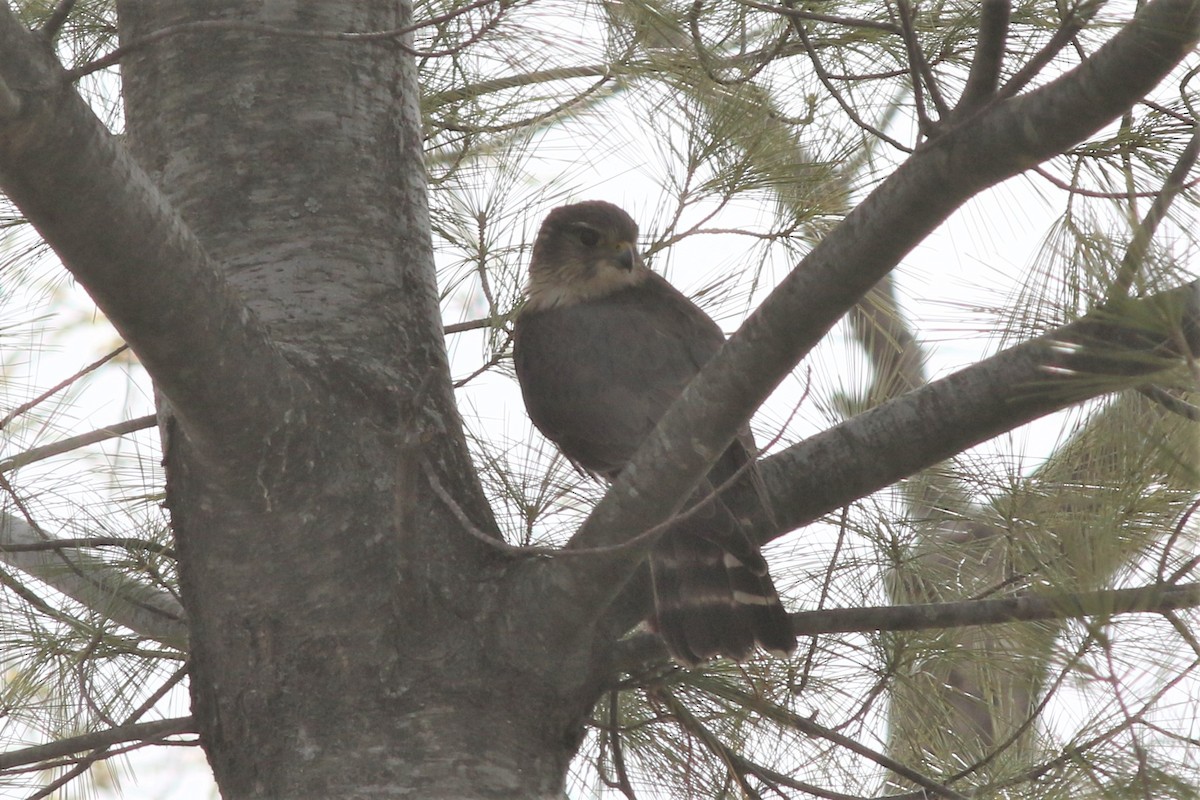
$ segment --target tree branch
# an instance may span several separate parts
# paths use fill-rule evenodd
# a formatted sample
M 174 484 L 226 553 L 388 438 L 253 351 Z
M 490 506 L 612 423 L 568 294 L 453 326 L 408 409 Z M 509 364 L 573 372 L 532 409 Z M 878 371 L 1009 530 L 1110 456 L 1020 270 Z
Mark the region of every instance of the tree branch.
M 849 308 L 908 252 L 971 196 L 1060 152 L 1107 124 L 1149 91 L 1189 52 L 1200 31 L 1200 7 L 1189 0 L 1158 0 L 1150 4 L 1081 66 L 1029 94 L 997 104 L 919 149 L 801 261 L 683 393 L 572 540 L 569 547 L 595 547 L 613 544 L 664 520 L 692 490 L 753 411 Z M 653 543 L 605 558 L 553 560 L 544 565 L 542 586 L 571 587 L 572 603 L 598 611 L 612 603 Z M 946 443 L 922 429 L 912 428 L 907 436 L 925 440 L 925 458 L 908 460 L 907 473 L 874 470 L 875 475 L 850 492 L 843 492 L 830 472 L 839 462 L 809 461 L 812 476 L 819 475 L 825 502 L 832 493 L 862 496 L 866 483 L 878 488 L 1022 422 L 985 401 L 984 411 L 1006 427 L 977 427 L 971 442 Z M 944 405 L 948 398 L 974 400 L 983 396 L 956 381 L 934 407 L 921 409 L 905 397 L 880 408 L 902 417 L 901 429 L 927 422 L 932 415 L 955 410 Z M 1101 391 L 1067 383 L 1051 392 L 1018 399 L 1028 420 Z M 1016 355 L 1016 365 L 1029 377 L 1037 376 L 1048 341 L 1036 340 Z M 842 426 L 822 436 L 827 447 L 846 434 Z M 867 474 L 874 454 L 852 468 Z M 880 418 L 863 415 L 855 424 L 868 427 Z M 1012 398 L 1014 386 L 1009 383 L 1002 394 Z M 1057 402 L 1059 390 L 1071 400 Z M 803 521 L 794 512 L 787 522 Z M 913 393 L 928 402 L 930 394 Z
M 41 745 L 0 753 L 0 770 L 10 769 L 17 766 L 40 763 L 52 759 L 64 757 L 85 751 L 131 741 L 159 740 L 168 736 L 197 732 L 196 724 L 190 716 L 127 725 L 73 737 Z
M 127 350 L 129 345 L 121 345 L 98 359 L 82 368 L 72 375 L 44 391 L 37 396 L 17 406 L 8 412 L 0 421 L 0 429 L 7 427 L 13 420 L 44 402 L 59 392 L 73 385 L 80 379 L 98 369 Z
M 796 636 L 813 636 L 842 633 L 898 632 L 1009 624 L 1015 622 L 1078 619 L 1140 613 L 1162 613 L 1200 606 L 1200 583 L 1175 585 L 1163 584 L 1075 593 L 1029 594 L 1003 598 L 905 605 L 813 610 L 788 614 Z M 668 656 L 658 635 L 647 633 L 632 636 L 622 641 L 618 658 L 622 671 L 635 671 Z
M 998 87 L 1011 13 L 1011 3 L 1007 0 L 984 0 L 981 8 L 978 42 L 965 87 L 954 111 L 955 117 L 964 118 L 993 98 Z
M 276 425 L 276 408 L 294 394 L 287 364 L 195 239 L 145 173 L 63 79 L 63 71 L 43 42 L 24 28 L 6 4 L 0 7 L 0 80 L 20 102 L 17 112 L 0 115 L 0 187 L 38 230 L 129 343 L 167 398 L 189 437 L 203 445 L 218 438 L 223 442 L 258 441 L 259 432 Z M 238 435 L 239 429 L 253 432 L 252 439 Z
M 1200 583 L 1177 585 L 1153 585 L 1122 589 L 1074 593 L 1030 594 L 1012 597 L 940 603 L 824 610 L 789 614 L 796 635 L 811 635 L 850 632 L 931 630 L 976 625 L 994 625 L 1022 621 L 1061 620 L 1111 616 L 1134 613 L 1158 613 L 1200 606 Z
M 940 462 L 972 446 L 1045 415 L 1112 391 L 1140 386 L 1148 376 L 1173 363 L 1163 358 L 1172 338 L 1170 324 L 1185 330 L 1200 317 L 1200 281 L 1128 304 L 1126 311 L 1146 320 L 1158 317 L 1164 328 L 1156 334 L 1124 327 L 1104 310 L 1009 349 L 867 411 L 762 461 L 759 468 L 769 493 L 779 528 L 758 533 L 764 542 L 811 521 L 821 515 Z M 736 507 L 739 498 L 727 496 L 727 501 Z
M 8 551 L 6 545 L 24 546 L 47 543 L 48 539 L 23 520 L 3 513 L 0 517 L 0 560 L 21 570 L 88 608 L 137 633 L 182 651 L 186 650 L 188 635 L 184 612 L 176 599 L 167 593 L 132 579 L 95 556 L 77 549 L 35 550 Z
M 141 430 L 157 426 L 157 418 L 154 414 L 141 417 L 124 421 L 92 431 L 63 439 L 44 446 L 32 448 L 0 462 L 0 474 L 19 468 L 46 458 L 65 453 L 86 446 Z

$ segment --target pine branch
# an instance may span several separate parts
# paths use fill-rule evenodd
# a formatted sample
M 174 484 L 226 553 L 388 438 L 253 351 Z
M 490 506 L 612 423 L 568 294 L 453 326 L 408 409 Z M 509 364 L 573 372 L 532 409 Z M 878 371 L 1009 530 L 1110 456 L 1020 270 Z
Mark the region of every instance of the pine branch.
M 1167 358 L 1174 336 L 1166 330 L 1154 334 L 1126 326 L 1103 308 L 1078 321 L 1011 348 L 876 407 L 762 461 L 761 472 L 770 493 L 779 529 L 759 532 L 762 539 L 775 538 L 830 511 L 934 465 L 981 442 L 1033 420 L 1091 398 L 1144 384 L 1147 378 L 1177 362 Z M 1128 304 L 1121 313 L 1187 329 L 1200 319 L 1200 281 Z
M 126 434 L 153 427 L 157 424 L 157 416 L 147 415 L 100 428 L 86 433 L 66 438 L 50 444 L 30 449 L 0 462 L 0 474 L 11 471 L 38 461 L 75 450 L 86 446 L 122 436 Z
M 188 636 L 184 612 L 176 599 L 166 592 L 136 581 L 95 556 L 74 548 L 59 548 L 51 551 L 39 550 L 8 551 L 6 545 L 45 545 L 48 540 L 24 520 L 10 515 L 0 515 L 0 561 L 17 568 L 94 611 L 142 635 L 181 650 L 185 650 Z
M 789 614 L 795 634 L 799 636 L 815 636 L 839 633 L 873 633 L 930 630 L 1010 624 L 1016 622 L 1104 618 L 1128 614 L 1166 614 L 1176 610 L 1200 607 L 1200 583 L 1174 585 L 1164 584 L 1086 592 L 1032 593 L 1011 597 L 908 605 L 814 610 Z M 640 632 L 622 641 L 617 658 L 620 670 L 630 672 L 645 670 L 645 665 L 666 659 L 666 651 L 658 635 Z
M 954 110 L 954 117 L 963 118 L 972 113 L 993 98 L 999 83 L 1012 8 L 1009 0 L 986 0 L 981 4 L 978 43 L 965 86 L 958 104 Z
M 632 531 L 648 530 L 668 516 L 679 499 L 688 495 L 753 411 L 838 320 L 908 252 L 971 196 L 1060 152 L 1110 122 L 1145 95 L 1189 53 L 1200 34 L 1200 8 L 1187 0 L 1153 1 L 1081 66 L 1028 94 L 994 106 L 920 148 L 805 257 L 706 366 L 669 411 L 572 540 L 570 547 L 603 547 L 620 541 Z M 902 415 L 896 427 L 925 442 L 920 460 L 898 452 L 887 475 L 868 467 L 879 453 L 861 453 L 860 459 L 811 460 L 803 472 L 820 478 L 822 500 L 799 504 L 828 510 L 844 501 L 826 504 L 833 494 L 852 499 L 889 483 L 1022 422 L 984 397 L 983 406 L 961 405 L 956 411 L 1003 421 L 1003 427 L 975 424 L 968 443 L 955 430 L 943 430 L 944 439 L 914 426 L 955 410 L 953 400 L 980 398 L 978 385 L 942 381 L 951 395 L 936 397 L 937 405 L 916 406 L 909 396 L 928 402 L 933 396 L 916 392 L 880 408 Z M 564 605 L 594 608 L 598 615 L 612 603 L 654 543 L 606 558 L 553 560 L 543 565 L 543 574 L 527 591 L 559 593 L 570 586 Z M 1015 398 L 1028 419 L 1113 388 L 1092 386 L 1090 394 L 1077 382 L 1039 396 Z M 1046 366 L 1044 351 L 1056 343 L 1039 338 L 1018 355 L 1018 366 L 1033 378 Z M 859 483 L 848 492 L 827 471 L 837 465 L 858 470 Z M 1015 399 L 1014 383 L 989 387 L 1007 398 Z M 840 427 L 819 437 L 828 448 L 843 431 Z M 792 514 L 784 528 L 816 518 Z
M 108 747 L 125 742 L 161 740 L 169 736 L 196 732 L 196 724 L 190 716 L 140 723 L 130 724 L 60 740 L 41 745 L 0 753 L 0 770 L 6 770 L 19 766 L 39 763 L 80 753 L 85 751 Z

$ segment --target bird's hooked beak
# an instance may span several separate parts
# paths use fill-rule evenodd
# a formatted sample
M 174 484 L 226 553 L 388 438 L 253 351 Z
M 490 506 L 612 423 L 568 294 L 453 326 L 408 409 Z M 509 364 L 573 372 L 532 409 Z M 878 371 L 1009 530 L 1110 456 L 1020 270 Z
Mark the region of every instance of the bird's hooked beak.
M 631 272 L 637 267 L 642 266 L 642 259 L 636 248 L 636 244 L 629 242 L 620 242 L 617 246 L 617 252 L 615 258 L 616 263 L 624 269 Z

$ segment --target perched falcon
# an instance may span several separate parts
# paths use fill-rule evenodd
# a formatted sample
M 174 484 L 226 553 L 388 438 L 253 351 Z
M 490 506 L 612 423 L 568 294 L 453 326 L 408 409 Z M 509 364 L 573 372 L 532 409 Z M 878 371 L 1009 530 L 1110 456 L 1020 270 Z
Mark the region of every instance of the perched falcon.
M 526 302 L 516 319 L 514 349 L 516 371 L 529 414 L 536 426 L 583 470 L 614 479 L 696 373 L 721 347 L 725 337 L 714 321 L 680 292 L 643 264 L 636 246 L 638 228 L 630 216 L 610 202 L 592 201 L 555 208 L 544 220 L 533 247 Z M 753 442 L 747 428 L 720 458 L 687 506 L 703 505 L 695 513 L 675 522 L 655 545 L 650 560 L 655 606 L 651 622 L 676 660 L 691 666 L 718 654 L 742 661 L 758 645 L 782 655 L 794 650 L 795 639 L 762 555 L 739 521 L 713 492 L 753 458 Z M 752 464 L 737 479 L 752 482 L 761 501 L 766 502 Z

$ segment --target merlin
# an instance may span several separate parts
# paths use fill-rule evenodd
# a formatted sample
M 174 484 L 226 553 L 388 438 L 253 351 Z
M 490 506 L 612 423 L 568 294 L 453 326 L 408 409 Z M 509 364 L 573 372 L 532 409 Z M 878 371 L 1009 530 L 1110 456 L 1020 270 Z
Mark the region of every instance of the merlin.
M 523 396 L 531 420 L 578 468 L 611 481 L 624 467 L 688 383 L 725 342 L 717 324 L 681 292 L 644 265 L 637 248 L 638 226 L 625 211 L 607 202 L 591 201 L 556 208 L 545 218 L 533 246 L 526 300 L 515 321 L 514 360 Z M 650 564 L 655 609 L 649 620 L 676 661 L 692 666 L 717 655 L 743 661 L 757 644 L 772 653 L 789 654 L 796 640 L 762 555 L 738 517 L 723 503 L 718 489 L 731 482 L 747 482 L 763 509 L 770 510 L 753 462 L 755 447 L 747 426 L 725 452 L 652 549 Z

